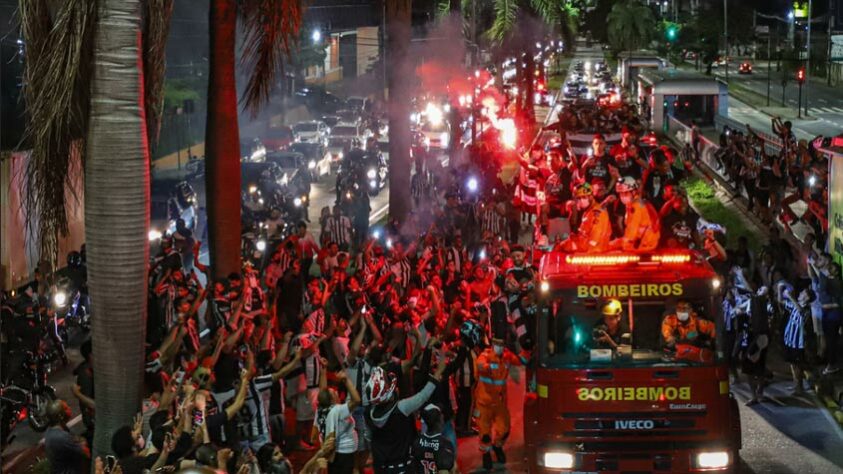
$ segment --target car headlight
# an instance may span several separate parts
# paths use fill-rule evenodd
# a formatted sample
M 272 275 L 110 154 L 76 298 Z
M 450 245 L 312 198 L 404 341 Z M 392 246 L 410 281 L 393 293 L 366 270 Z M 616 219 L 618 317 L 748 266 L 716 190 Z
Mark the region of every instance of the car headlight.
M 367 178 L 372 179 L 374 179 L 376 176 L 376 171 L 374 168 L 367 170 Z
M 729 466 L 731 460 L 728 452 L 724 451 L 715 451 L 713 452 L 707 452 L 699 453 L 696 457 L 696 467 L 702 469 L 721 469 Z
M 553 469 L 570 469 L 574 467 L 574 457 L 572 453 L 556 451 L 550 451 L 544 453 L 543 459 L 545 467 Z
M 369 183 L 370 188 L 374 188 L 373 189 L 377 187 L 377 182 L 373 179 L 374 180 L 370 180 Z
M 310 160 L 308 163 L 308 169 L 310 169 L 312 170 L 316 168 L 316 161 L 314 160 Z

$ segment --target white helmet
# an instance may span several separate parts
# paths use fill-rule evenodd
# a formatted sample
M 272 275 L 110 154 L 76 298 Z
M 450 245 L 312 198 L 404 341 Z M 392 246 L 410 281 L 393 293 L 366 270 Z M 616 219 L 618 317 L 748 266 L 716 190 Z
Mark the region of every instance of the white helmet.
M 633 192 L 639 190 L 639 185 L 638 181 L 634 178 L 630 176 L 625 176 L 618 180 L 616 187 L 617 192 Z

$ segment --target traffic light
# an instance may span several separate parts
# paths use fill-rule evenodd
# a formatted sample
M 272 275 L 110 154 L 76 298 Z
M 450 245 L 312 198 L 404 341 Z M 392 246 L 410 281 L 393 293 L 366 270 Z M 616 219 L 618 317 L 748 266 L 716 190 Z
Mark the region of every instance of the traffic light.
M 678 36 L 678 30 L 677 26 L 673 25 L 671 25 L 666 28 L 666 37 L 668 41 L 672 42 L 676 40 Z
M 805 69 L 803 68 L 799 68 L 796 73 L 796 78 L 797 82 L 801 84 L 804 83 L 805 79 Z

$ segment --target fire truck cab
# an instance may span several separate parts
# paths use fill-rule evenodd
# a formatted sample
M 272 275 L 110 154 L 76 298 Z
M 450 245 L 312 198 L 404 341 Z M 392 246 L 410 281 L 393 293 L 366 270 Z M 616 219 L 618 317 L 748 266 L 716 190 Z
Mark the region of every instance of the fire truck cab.
M 717 299 L 721 280 L 701 254 L 687 250 L 667 250 L 648 253 L 573 254 L 554 251 L 541 257 L 535 358 L 528 372 L 528 392 L 525 399 L 524 424 L 527 462 L 531 472 L 733 472 L 738 464 L 741 435 L 738 407 L 729 390 L 729 380 L 722 342 L 722 320 Z M 613 311 L 601 311 L 607 303 Z M 614 335 L 606 338 L 609 325 Z M 621 321 L 605 321 L 619 316 Z

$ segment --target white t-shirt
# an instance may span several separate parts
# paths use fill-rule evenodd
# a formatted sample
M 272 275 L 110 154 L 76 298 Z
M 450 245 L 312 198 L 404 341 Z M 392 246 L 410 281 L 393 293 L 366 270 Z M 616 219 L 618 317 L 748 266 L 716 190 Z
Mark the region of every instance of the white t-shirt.
M 349 410 L 348 403 L 333 405 L 323 420 L 318 416 L 314 420 L 314 424 L 319 432 L 322 439 L 323 439 L 332 432 L 336 432 L 336 452 L 342 454 L 353 453 L 357 451 L 357 433 L 355 429 L 355 422 Z

